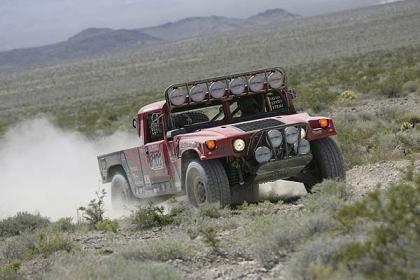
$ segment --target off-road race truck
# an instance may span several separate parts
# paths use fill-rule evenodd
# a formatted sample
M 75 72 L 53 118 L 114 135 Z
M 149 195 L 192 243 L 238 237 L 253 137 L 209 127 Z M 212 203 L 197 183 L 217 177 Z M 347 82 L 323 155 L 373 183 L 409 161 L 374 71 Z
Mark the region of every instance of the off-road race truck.
M 334 179 L 343 180 L 345 176 L 341 151 L 331 137 L 337 134 L 331 118 L 310 116 L 306 113 L 297 113 L 292 102 L 297 93 L 287 87 L 287 75 L 280 67 L 261 70 L 172 85 L 165 92 L 166 100 L 148 105 L 140 109 L 133 123 L 139 137 L 139 145 L 133 148 L 97 157 L 103 183 L 111 183 L 111 193 L 113 205 L 118 207 L 140 199 L 147 199 L 170 195 L 187 195 L 189 201 L 194 207 L 204 203 L 219 203 L 223 206 L 258 201 L 259 184 L 283 179 L 303 182 L 308 190 L 315 184 L 325 179 Z

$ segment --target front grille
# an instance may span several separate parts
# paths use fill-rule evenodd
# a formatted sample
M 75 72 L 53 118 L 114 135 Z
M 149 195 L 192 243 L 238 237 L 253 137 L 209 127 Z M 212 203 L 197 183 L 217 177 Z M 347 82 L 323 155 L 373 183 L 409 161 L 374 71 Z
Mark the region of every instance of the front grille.
M 234 125 L 233 126 L 245 132 L 254 131 L 256 130 L 265 129 L 282 125 L 283 123 L 280 121 L 273 119 L 266 119 L 262 120 Z
M 299 156 L 294 150 L 294 144 L 288 144 L 286 138 L 285 131 L 287 127 L 292 126 L 296 127 L 299 132 L 303 129 L 307 130 L 307 125 L 304 123 L 297 123 L 292 125 L 283 125 L 275 127 L 270 127 L 263 129 L 262 128 L 254 133 L 251 137 L 249 142 L 247 152 L 247 156 L 253 158 L 255 153 L 256 149 L 261 146 L 265 146 L 271 149 L 273 155 L 273 159 L 279 160 L 288 158 L 291 156 Z M 275 129 L 280 131 L 282 135 L 283 139 L 282 143 L 280 147 L 275 148 L 270 141 L 268 133 L 271 129 Z M 301 141 L 300 132 L 298 141 Z M 299 144 L 297 148 L 299 149 Z

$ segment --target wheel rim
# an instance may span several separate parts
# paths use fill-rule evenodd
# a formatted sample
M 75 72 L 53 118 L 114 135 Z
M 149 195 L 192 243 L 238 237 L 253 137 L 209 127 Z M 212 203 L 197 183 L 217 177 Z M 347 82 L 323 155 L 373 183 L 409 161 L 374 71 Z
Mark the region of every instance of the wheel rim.
M 192 180 L 192 188 L 194 195 L 195 198 L 198 204 L 202 204 L 206 202 L 207 201 L 207 197 L 205 185 L 201 178 L 198 174 L 194 172 Z
M 204 184 L 200 181 L 199 181 L 196 186 L 195 189 L 196 197 L 198 202 L 201 203 L 205 203 L 206 201 L 206 193 Z

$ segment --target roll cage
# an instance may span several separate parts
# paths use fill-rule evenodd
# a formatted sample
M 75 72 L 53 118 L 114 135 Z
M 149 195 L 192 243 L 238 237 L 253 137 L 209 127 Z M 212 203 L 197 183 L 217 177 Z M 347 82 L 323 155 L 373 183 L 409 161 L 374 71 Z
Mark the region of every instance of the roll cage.
M 175 115 L 187 111 L 198 110 L 213 106 L 220 106 L 226 118 L 222 121 L 196 124 L 183 128 L 189 132 L 198 129 L 211 127 L 219 125 L 235 123 L 255 119 L 256 116 L 248 117 L 235 117 L 235 112 L 230 109 L 231 104 L 240 100 L 245 97 L 261 95 L 264 96 L 264 105 L 267 111 L 258 113 L 258 118 L 268 117 L 283 114 L 292 114 L 296 113 L 295 109 L 291 101 L 295 93 L 287 88 L 287 75 L 285 71 L 278 67 L 229 75 L 177 84 L 169 86 L 165 91 L 165 97 L 168 108 L 168 120 L 170 129 L 177 129 L 174 119 Z M 187 94 L 185 103 L 177 106 L 173 104 L 170 99 L 171 90 L 183 88 Z M 201 85 L 205 86 L 206 92 L 206 96 L 202 101 L 194 102 L 189 96 L 190 89 L 197 85 Z M 243 93 L 239 95 L 233 94 L 229 89 L 229 82 L 237 78 L 243 78 L 246 83 L 245 89 Z M 225 94 L 223 98 L 218 99 L 214 98 L 209 94 L 210 85 L 215 82 L 222 82 L 225 86 Z M 251 91 L 249 82 L 250 78 L 257 75 L 264 75 L 265 81 L 263 90 L 255 92 Z M 274 72 L 280 72 L 284 78 L 283 85 L 277 89 L 271 88 L 267 81 L 269 75 Z M 267 96 L 272 93 L 282 98 L 288 110 L 280 112 L 275 109 L 272 101 L 267 102 Z

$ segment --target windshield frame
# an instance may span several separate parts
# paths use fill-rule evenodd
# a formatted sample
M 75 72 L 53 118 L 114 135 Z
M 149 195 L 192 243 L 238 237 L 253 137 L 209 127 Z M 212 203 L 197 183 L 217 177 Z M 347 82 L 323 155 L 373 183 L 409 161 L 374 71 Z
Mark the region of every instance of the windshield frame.
M 200 103 L 173 109 L 169 114 L 169 122 L 170 126 L 174 129 L 182 129 L 177 127 L 173 124 L 174 115 L 179 113 L 202 109 L 215 106 L 219 106 L 223 109 L 224 119 L 216 121 L 211 121 L 194 124 L 182 127 L 184 129 L 189 133 L 197 130 L 214 127 L 260 119 L 265 118 L 273 117 L 281 115 L 289 115 L 295 113 L 293 106 L 290 106 L 290 102 L 289 97 L 286 91 L 270 91 L 268 92 L 254 93 L 222 100 L 213 100 L 209 102 Z M 285 111 L 283 112 L 278 110 L 272 111 L 259 112 L 255 114 L 248 116 L 233 117 L 230 106 L 235 102 L 237 102 L 244 97 L 262 95 L 265 101 L 268 93 L 276 93 L 283 96 L 282 97 L 285 104 L 285 108 L 287 108 L 287 112 Z M 270 109 L 266 107 L 266 110 Z

